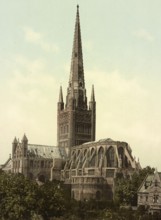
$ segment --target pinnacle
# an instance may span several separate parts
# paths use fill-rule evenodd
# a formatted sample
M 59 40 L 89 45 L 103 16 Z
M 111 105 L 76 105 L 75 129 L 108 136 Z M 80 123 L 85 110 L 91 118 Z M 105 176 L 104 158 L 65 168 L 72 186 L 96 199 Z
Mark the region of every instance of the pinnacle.
M 18 142 L 16 136 L 13 141 L 13 144 L 17 144 Z
M 94 89 L 94 85 L 92 85 L 91 100 L 91 102 L 95 102 L 95 96 Z
M 60 86 L 59 101 L 59 103 L 63 103 L 63 97 L 62 86 Z
M 22 142 L 27 142 L 28 140 L 25 134 L 24 135 L 22 139 Z

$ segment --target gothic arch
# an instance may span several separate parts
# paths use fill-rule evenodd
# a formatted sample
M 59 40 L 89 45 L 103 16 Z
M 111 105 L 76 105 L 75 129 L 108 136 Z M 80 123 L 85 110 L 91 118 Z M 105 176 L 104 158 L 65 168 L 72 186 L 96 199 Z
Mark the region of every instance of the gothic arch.
M 110 146 L 106 152 L 107 167 L 116 167 L 116 157 L 114 148 L 111 146 Z
M 96 153 L 94 148 L 92 148 L 89 153 L 89 167 L 94 167 L 95 165 Z
M 73 157 L 75 153 L 74 149 L 71 154 Z
M 119 157 L 123 160 L 124 158 L 124 151 L 123 147 L 119 147 L 118 150 Z
M 103 158 L 104 152 L 104 148 L 101 146 L 98 150 L 98 166 L 101 167 L 103 166 L 103 160 L 104 156 Z
M 85 149 L 83 153 L 85 157 L 87 154 L 87 149 Z
M 77 157 L 79 157 L 81 152 L 79 149 L 77 152 Z
M 125 155 L 125 159 L 124 163 L 126 168 L 130 167 L 129 166 L 129 162 L 127 157 Z

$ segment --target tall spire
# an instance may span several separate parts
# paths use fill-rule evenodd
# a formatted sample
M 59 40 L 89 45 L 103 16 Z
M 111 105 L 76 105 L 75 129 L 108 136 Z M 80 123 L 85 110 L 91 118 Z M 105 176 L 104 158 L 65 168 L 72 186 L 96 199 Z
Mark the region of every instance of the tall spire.
M 79 13 L 79 6 L 77 5 L 76 19 L 75 24 L 74 36 L 72 52 L 71 67 L 70 71 L 69 84 L 67 88 L 66 102 L 64 107 L 64 105 L 62 93 L 62 89 L 60 88 L 57 116 L 57 133 L 58 145 L 66 148 L 67 146 L 71 151 L 71 147 L 82 144 L 86 142 L 93 141 L 95 140 L 96 110 L 96 104 L 94 94 L 94 88 L 92 88 L 92 94 L 91 101 L 87 105 L 87 98 L 85 84 L 84 76 L 83 59 L 82 48 L 81 35 Z
M 79 83 L 84 89 L 84 76 L 83 59 L 82 50 L 81 33 L 80 26 L 79 11 L 79 7 L 77 4 L 77 11 L 76 15 L 75 30 L 74 35 L 73 48 L 72 55 L 71 66 L 70 75 L 69 84 L 74 87 L 79 87 Z

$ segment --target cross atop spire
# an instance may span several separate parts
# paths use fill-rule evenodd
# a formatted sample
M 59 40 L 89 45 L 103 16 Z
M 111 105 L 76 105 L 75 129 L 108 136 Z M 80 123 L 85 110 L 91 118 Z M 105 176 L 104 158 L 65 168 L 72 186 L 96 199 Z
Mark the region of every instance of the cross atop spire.
M 69 83 L 70 85 L 78 88 L 79 87 L 79 83 L 84 89 L 84 76 L 83 59 L 82 50 L 81 33 L 80 26 L 79 11 L 79 7 L 77 4 L 77 11 L 76 16 L 75 29 L 74 36 L 73 47 L 72 56 L 71 65 L 70 76 Z

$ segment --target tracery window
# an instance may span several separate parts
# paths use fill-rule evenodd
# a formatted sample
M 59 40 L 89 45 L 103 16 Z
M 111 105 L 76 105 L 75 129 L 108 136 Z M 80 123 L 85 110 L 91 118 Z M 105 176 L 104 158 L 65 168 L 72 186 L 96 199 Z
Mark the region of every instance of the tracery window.
M 94 147 L 91 151 L 91 152 L 89 156 L 89 165 L 90 167 L 94 167 L 95 165 L 95 155 L 96 157 Z
M 107 167 L 115 167 L 115 154 L 114 149 L 111 145 L 111 148 L 110 146 L 106 153 L 107 163 Z
M 101 166 L 102 168 L 103 162 L 103 155 L 104 151 L 103 147 L 100 147 L 98 153 L 98 162 L 99 168 Z
M 124 151 L 123 147 L 119 147 L 118 149 L 118 153 L 122 160 L 123 160 L 124 156 Z

